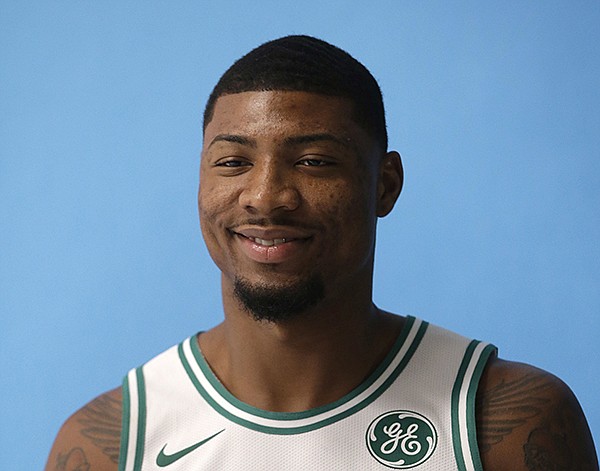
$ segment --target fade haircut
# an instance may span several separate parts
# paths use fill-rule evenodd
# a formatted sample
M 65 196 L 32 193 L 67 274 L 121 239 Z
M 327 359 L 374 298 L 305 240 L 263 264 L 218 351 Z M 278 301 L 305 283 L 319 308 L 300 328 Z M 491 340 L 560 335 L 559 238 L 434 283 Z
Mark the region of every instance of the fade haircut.
M 212 118 L 216 101 L 221 96 L 250 91 L 301 91 L 346 98 L 354 104 L 353 119 L 374 138 L 383 151 L 387 151 L 387 135 L 383 102 L 379 85 L 367 68 L 343 50 L 317 38 L 303 35 L 295 35 L 272 40 L 257 47 L 236 61 L 222 76 L 209 97 L 204 113 L 204 131 Z

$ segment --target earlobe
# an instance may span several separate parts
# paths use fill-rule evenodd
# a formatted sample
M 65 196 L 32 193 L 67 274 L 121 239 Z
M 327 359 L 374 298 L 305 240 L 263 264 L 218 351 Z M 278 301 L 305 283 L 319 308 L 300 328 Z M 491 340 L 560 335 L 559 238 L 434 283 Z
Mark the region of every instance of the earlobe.
M 398 152 L 393 151 L 388 153 L 384 156 L 380 165 L 378 188 L 377 217 L 385 217 L 393 208 L 397 199 L 401 192 L 403 186 L 404 176 L 401 158 Z

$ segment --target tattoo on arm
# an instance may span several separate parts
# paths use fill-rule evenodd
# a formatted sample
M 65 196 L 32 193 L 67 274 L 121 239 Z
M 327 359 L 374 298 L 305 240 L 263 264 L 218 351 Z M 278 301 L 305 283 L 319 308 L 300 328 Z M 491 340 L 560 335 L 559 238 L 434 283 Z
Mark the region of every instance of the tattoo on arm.
M 530 432 L 527 441 L 523 446 L 525 464 L 528 469 L 534 471 L 546 470 L 557 471 L 598 471 L 598 462 L 593 451 L 593 444 L 586 433 L 587 427 L 584 416 L 577 413 L 577 409 L 567 400 L 562 400 L 553 405 L 553 414 L 539 422 L 538 426 Z
M 544 405 L 549 401 L 543 394 L 551 385 L 544 374 L 528 374 L 520 378 L 512 381 L 503 381 L 491 389 L 480 394 L 477 399 L 477 409 L 485 412 L 478 415 L 478 422 L 477 427 L 480 449 L 484 454 L 494 445 L 500 442 L 515 429 L 540 414 Z
M 514 441 L 516 448 L 512 457 L 522 463 L 529 471 L 598 471 L 598 464 L 590 434 L 585 419 L 575 398 L 567 387 L 558 382 L 552 375 L 539 371 L 526 373 L 515 379 L 503 380 L 494 387 L 480 393 L 477 398 L 477 432 L 480 451 L 486 455 L 493 446 L 501 442 L 520 427 L 519 435 L 523 441 L 519 444 Z
M 119 459 L 122 405 L 118 400 L 114 399 L 108 395 L 104 395 L 91 402 L 82 411 L 84 417 L 78 420 L 84 427 L 81 431 L 82 435 L 89 439 L 93 444 L 101 449 L 103 453 L 109 457 L 112 462 L 118 463 Z M 82 471 L 86 469 L 82 467 Z
M 59 452 L 57 459 L 57 464 L 55 468 L 56 471 L 90 471 L 90 465 L 84 452 L 81 448 L 77 447 L 72 449 L 68 452 L 64 454 Z
M 572 458 L 572 454 L 569 448 L 565 436 L 558 433 L 553 432 L 549 426 L 540 426 L 531 431 L 527 441 L 523 447 L 525 459 L 525 464 L 529 470 L 546 470 L 567 471 L 571 470 Z

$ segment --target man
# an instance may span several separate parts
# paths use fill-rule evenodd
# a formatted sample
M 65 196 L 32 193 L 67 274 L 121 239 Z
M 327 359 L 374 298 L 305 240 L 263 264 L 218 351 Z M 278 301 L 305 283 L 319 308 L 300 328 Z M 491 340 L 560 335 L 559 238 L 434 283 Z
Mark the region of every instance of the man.
M 202 232 L 210 254 L 222 273 L 224 320 L 218 327 L 189 338 L 128 375 L 122 387 L 102 395 L 69 418 L 60 431 L 50 455 L 46 470 L 218 470 L 358 470 L 413 469 L 427 471 L 458 470 L 598 470 L 597 461 L 589 430 L 575 396 L 558 378 L 533 367 L 497 359 L 495 347 L 454 334 L 417 319 L 383 312 L 371 301 L 376 220 L 390 213 L 402 188 L 403 176 L 399 154 L 388 151 L 383 105 L 378 85 L 365 67 L 337 47 L 307 36 L 290 36 L 264 44 L 237 61 L 221 78 L 206 104 L 198 205 Z

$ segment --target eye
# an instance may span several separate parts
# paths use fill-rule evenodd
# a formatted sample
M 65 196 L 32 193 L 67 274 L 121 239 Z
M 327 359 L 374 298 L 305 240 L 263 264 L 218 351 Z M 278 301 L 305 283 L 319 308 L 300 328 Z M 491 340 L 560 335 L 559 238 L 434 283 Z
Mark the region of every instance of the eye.
M 214 164 L 215 167 L 236 168 L 242 167 L 250 165 L 250 163 L 242 159 L 236 158 L 228 158 L 219 161 Z
M 320 167 L 330 165 L 333 163 L 321 158 L 305 158 L 297 162 L 298 165 L 308 167 Z
M 232 177 L 246 173 L 252 166 L 252 162 L 241 156 L 225 156 L 215 161 L 212 166 L 217 175 L 225 177 Z

